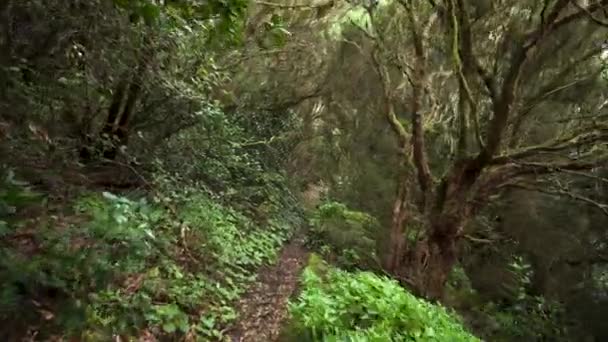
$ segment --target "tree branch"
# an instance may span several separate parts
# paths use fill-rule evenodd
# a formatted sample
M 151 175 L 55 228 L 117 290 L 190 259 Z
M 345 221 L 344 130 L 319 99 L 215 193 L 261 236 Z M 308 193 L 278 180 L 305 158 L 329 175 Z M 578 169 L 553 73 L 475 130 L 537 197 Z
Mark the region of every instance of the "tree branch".
M 535 156 L 544 153 L 558 152 L 583 146 L 591 146 L 599 142 L 608 142 L 608 127 L 601 127 L 599 128 L 590 128 L 583 133 L 575 134 L 567 138 L 560 139 L 556 139 L 548 143 L 540 145 L 528 147 L 523 149 L 496 157 L 491 160 L 492 165 L 503 164 Z
M 527 35 L 527 40 L 528 42 L 525 46 L 530 48 L 535 45 L 548 33 L 553 32 L 577 20 L 584 18 L 588 13 L 592 13 L 608 5 L 608 0 L 603 0 L 598 3 L 592 4 L 587 7 L 580 10 L 563 18 L 558 20 L 558 18 L 562 11 L 570 0 L 560 0 L 560 6 L 556 5 L 553 10 L 544 26 L 535 31 L 532 32 Z
M 424 41 L 427 38 L 420 35 L 419 26 L 410 2 L 406 0 L 400 0 L 400 3 L 404 6 L 409 23 L 409 28 L 412 35 L 415 59 L 414 71 L 412 77 L 412 81 L 413 85 L 410 108 L 412 119 L 412 135 L 411 140 L 414 165 L 417 171 L 418 181 L 419 185 L 424 197 L 429 189 L 433 181 L 426 153 L 424 130 L 422 122 L 422 98 L 424 91 L 427 74 L 426 73 L 426 56 L 424 48 Z
M 594 16 L 594 14 L 588 9 L 582 6 L 575 0 L 570 0 L 571 3 L 576 7 L 585 13 L 592 21 L 593 22 L 601 26 L 608 27 L 608 22 L 602 20 Z
M 516 97 L 521 71 L 528 58 L 528 52 L 533 48 L 537 46 L 548 36 L 556 31 L 560 28 L 584 17 L 586 12 L 582 10 L 567 16 L 562 19 L 558 19 L 567 6 L 568 0 L 558 0 L 551 12 L 547 17 L 547 22 L 543 21 L 540 27 L 525 37 L 522 44 L 518 45 L 512 55 L 510 63 L 502 85 L 500 94 L 497 101 L 493 103 L 493 117 L 488 126 L 486 135 L 488 140 L 486 146 L 479 154 L 475 160 L 475 167 L 481 168 L 491 161 L 493 156 L 497 153 L 500 148 L 502 140 Z M 608 0 L 603 0 L 597 4 L 589 5 L 586 10 L 592 12 L 608 4 Z
M 549 189 L 537 187 L 530 185 L 518 183 L 511 183 L 503 185 L 506 187 L 515 188 L 523 190 L 532 191 L 555 196 L 560 197 L 566 197 L 571 199 L 577 201 L 587 204 L 599 209 L 608 217 L 608 205 L 603 203 L 598 202 L 592 199 L 582 195 L 567 190 L 561 189 Z
M 322 85 L 319 88 L 308 94 L 302 95 L 280 103 L 272 104 L 271 106 L 259 107 L 256 109 L 270 111 L 285 110 L 296 106 L 302 103 L 307 100 L 315 98 L 322 96 L 324 90 Z
M 473 125 L 474 135 L 480 150 L 483 150 L 484 146 L 480 131 L 477 106 L 476 100 L 473 97 L 472 92 L 467 77 L 475 67 L 479 73 L 484 73 L 483 68 L 476 59 L 473 53 L 472 46 L 472 37 L 469 18 L 464 1 L 465 0 L 451 0 L 450 5 L 452 11 L 453 31 L 453 51 L 458 77 L 459 75 L 461 94 L 465 94 L 469 109 L 469 117 Z M 463 115 L 462 122 L 466 121 Z M 466 139 L 464 136 L 459 139 Z
M 519 184 L 523 181 L 530 180 L 532 176 L 539 177 L 557 173 L 576 173 L 579 177 L 582 171 L 590 171 L 608 160 L 608 158 L 597 158 L 596 162 L 585 162 L 581 161 L 567 162 L 542 163 L 538 162 L 514 162 L 504 165 L 496 167 L 492 167 L 489 171 L 483 173 L 475 187 L 471 192 L 470 200 L 474 211 L 478 211 L 486 205 L 490 197 L 500 192 L 501 189 L 508 187 L 514 184 Z

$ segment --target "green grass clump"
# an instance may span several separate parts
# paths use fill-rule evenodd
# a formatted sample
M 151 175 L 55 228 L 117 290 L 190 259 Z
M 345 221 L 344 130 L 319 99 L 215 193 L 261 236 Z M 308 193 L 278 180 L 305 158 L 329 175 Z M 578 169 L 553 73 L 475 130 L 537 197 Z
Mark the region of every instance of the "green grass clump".
M 467 332 L 458 319 L 440 306 L 434 305 L 416 297 L 403 289 L 398 283 L 388 278 L 368 272 L 349 273 L 335 268 L 326 268 L 323 273 L 316 272 L 319 268 L 317 261 L 314 267 L 306 267 L 302 276 L 303 289 L 299 297 L 290 304 L 290 311 L 293 318 L 293 329 L 299 340 L 324 341 L 432 341 L 468 342 L 480 340 Z

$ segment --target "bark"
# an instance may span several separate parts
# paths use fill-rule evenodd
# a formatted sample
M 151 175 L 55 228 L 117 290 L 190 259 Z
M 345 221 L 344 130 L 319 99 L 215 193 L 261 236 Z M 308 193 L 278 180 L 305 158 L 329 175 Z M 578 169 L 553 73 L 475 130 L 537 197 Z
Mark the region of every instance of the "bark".
M 414 265 L 410 266 L 414 269 L 417 289 L 418 293 L 429 299 L 436 300 L 443 300 L 445 285 L 452 270 L 458 259 L 457 242 L 462 229 L 470 217 L 466 214 L 464 209 L 459 205 L 444 211 L 438 218 L 433 217 L 429 218 L 429 227 L 430 235 L 424 240 L 419 242 L 416 251 L 414 259 Z
M 457 261 L 456 235 L 447 233 L 452 230 L 453 222 L 445 226 L 437 226 L 433 228 L 434 232 L 428 240 L 428 248 L 430 257 L 428 263 L 428 272 L 425 274 L 423 291 L 426 298 L 437 300 L 443 300 L 445 285 L 452 269 Z
M 129 125 L 134 115 L 136 106 L 142 90 L 142 74 L 145 68 L 143 65 L 140 65 L 132 81 L 128 91 L 124 109 L 118 123 L 116 134 L 119 144 L 123 145 L 127 143 L 129 130 Z
M 116 87 L 110 106 L 108 110 L 108 115 L 101 132 L 103 136 L 103 134 L 111 135 L 115 130 L 117 120 L 120 114 L 121 107 L 123 103 L 126 90 L 128 85 L 128 80 L 125 74 L 120 80 Z
M 433 181 L 427 157 L 425 139 L 425 133 L 422 120 L 422 103 L 427 80 L 427 65 L 424 43 L 427 31 L 421 36 L 419 30 L 419 24 L 413 12 L 412 8 L 406 5 L 408 19 L 413 40 L 415 58 L 412 85 L 412 93 L 410 107 L 412 118 L 412 129 L 411 144 L 412 148 L 414 165 L 417 171 L 418 181 L 422 195 L 422 203 L 426 204 L 427 192 L 431 186 Z
M 405 233 L 405 224 L 408 217 L 407 208 L 406 206 L 407 202 L 406 193 L 407 195 L 407 188 L 403 179 L 399 185 L 397 195 L 394 202 L 393 207 L 389 246 L 389 250 L 386 257 L 385 264 L 385 269 L 392 274 L 397 274 L 402 266 L 402 262 L 405 252 L 405 244 L 406 240 Z
M 138 64 L 131 77 L 131 72 L 125 72 L 121 77 L 116 87 L 112 101 L 108 110 L 108 115 L 105 123 L 101 131 L 101 136 L 97 143 L 102 146 L 97 149 L 101 151 L 104 158 L 112 160 L 116 158 L 118 147 L 126 145 L 129 135 L 129 126 L 135 112 L 136 106 L 142 92 L 143 75 L 144 75 L 148 65 L 148 60 L 154 51 L 151 47 L 148 39 L 139 58 Z
M 144 68 L 140 66 L 136 71 L 136 73 L 130 83 L 127 91 L 125 103 L 123 110 L 117 118 L 109 116 L 106 124 L 109 128 L 110 119 L 118 120 L 112 122 L 110 134 L 110 144 L 104 149 L 103 154 L 104 158 L 112 160 L 116 158 L 118 147 L 126 145 L 129 135 L 129 124 L 135 112 L 135 108 L 142 90 L 141 81 L 142 83 L 141 74 Z M 124 87 L 120 91 L 125 92 Z
M 426 238 L 418 242 L 409 267 L 414 271 L 412 276 L 418 293 L 430 299 L 439 300 L 443 299 L 445 284 L 449 275 L 458 258 L 457 241 L 462 233 L 462 229 L 474 214 L 474 208 L 469 202 L 470 193 L 479 175 L 478 171 L 470 172 L 468 160 L 456 162 L 452 170 L 434 190 L 428 203 L 429 207 L 425 208 L 425 215 L 427 219 Z
M 85 138 L 82 141 L 79 154 L 80 160 L 86 163 L 92 160 L 97 153 L 101 151 L 103 156 L 108 158 L 108 151 L 107 138 L 112 139 L 115 131 L 116 125 L 124 99 L 126 90 L 128 85 L 128 79 L 125 73 L 120 79 L 116 86 L 112 99 L 112 101 L 108 109 L 108 114 L 105 122 L 101 130 L 99 137 L 91 137 L 85 134 Z
M 545 295 L 549 293 L 549 280 L 551 275 L 549 267 L 543 259 L 535 255 L 530 255 L 530 258 L 533 269 L 532 277 L 530 287 L 530 291 L 532 295 L 540 296 Z
M 516 105 L 520 103 L 522 75 L 537 48 L 553 33 L 584 18 L 588 12 L 594 12 L 608 4 L 608 0 L 602 0 L 574 13 L 566 14 L 570 1 L 558 0 L 551 7 L 544 10 L 543 21 L 539 26 L 528 32 L 517 32 L 504 38 L 512 41 L 514 49 L 504 67 L 494 71 L 492 75 L 488 74 L 473 53 L 472 38 L 466 3 L 461 0 L 452 0 L 454 39 L 454 53 L 461 91 L 461 124 L 465 123 L 465 104 L 469 105 L 471 127 L 462 125 L 459 144 L 460 152 L 447 175 L 438 184 L 429 167 L 423 123 L 426 99 L 428 58 L 425 43 L 429 41 L 426 34 L 421 30 L 411 2 L 399 1 L 405 8 L 413 43 L 414 52 L 412 67 L 407 75 L 412 87 L 408 110 L 411 114 L 412 129 L 407 143 L 400 143 L 402 149 L 411 152 L 417 179 L 417 188 L 412 195 L 423 197 L 417 209 L 426 222 L 425 237 L 405 254 L 404 224 L 413 213 L 406 211 L 404 192 L 401 182 L 393 206 L 390 248 L 386 262 L 386 269 L 397 277 L 405 270 L 418 293 L 432 299 L 441 299 L 449 275 L 458 258 L 457 242 L 464 226 L 485 204 L 490 195 L 496 193 L 502 186 L 525 176 L 531 176 L 530 172 L 545 173 L 589 167 L 578 160 L 575 165 L 563 164 L 553 168 L 546 164 L 521 162 L 528 156 L 535 156 L 545 151 L 563 151 L 572 146 L 605 140 L 605 131 L 600 129 L 580 134 L 570 139 L 562 139 L 503 155 L 499 155 L 507 142 L 503 141 L 514 115 Z M 482 135 L 476 121 L 475 99 L 471 94 L 468 81 L 476 72 L 488 90 L 492 113 Z M 388 103 L 393 100 L 385 70 L 374 55 L 375 66 L 382 78 L 385 96 Z M 474 156 L 467 156 L 466 136 L 472 128 L 478 142 L 479 152 Z M 403 128 L 387 105 L 389 121 L 401 142 L 405 136 Z M 512 163 L 515 156 L 519 163 Z

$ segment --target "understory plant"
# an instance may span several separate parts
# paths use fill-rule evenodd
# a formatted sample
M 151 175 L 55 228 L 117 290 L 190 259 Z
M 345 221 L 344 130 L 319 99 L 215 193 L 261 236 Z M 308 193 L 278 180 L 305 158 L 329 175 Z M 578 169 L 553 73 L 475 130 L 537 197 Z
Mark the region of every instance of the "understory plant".
M 313 255 L 308 266 L 304 271 L 302 277 L 302 291 L 298 298 L 290 304 L 290 310 L 293 320 L 290 334 L 299 340 L 320 341 L 446 341 L 460 342 L 479 341 L 479 339 L 467 332 L 457 317 L 443 308 L 420 299 L 408 292 L 396 282 L 386 277 L 369 272 L 359 272 L 351 273 L 328 266 L 317 256 Z
M 170 339 L 188 335 L 204 340 L 216 340 L 222 337 L 221 330 L 235 318 L 234 302 L 254 279 L 257 267 L 272 261 L 281 245 L 291 232 L 291 225 L 279 216 L 271 216 L 263 227 L 247 216 L 212 199 L 199 190 L 184 197 L 169 195 L 163 199 L 130 198 L 108 192 L 84 194 L 75 204 L 72 214 L 50 219 L 35 226 L 38 235 L 20 249 L 0 244 L 0 321 L 3 326 L 13 326 L 15 335 L 2 336 L 7 340 L 14 339 L 26 330 L 33 329 L 40 339 L 67 336 L 87 341 L 108 340 L 117 335 L 127 338 L 147 333 Z M 13 225 L 7 243 L 26 243 L 14 240 L 30 231 L 27 224 Z M 163 200 L 181 208 L 177 212 L 171 211 Z
M 366 213 L 350 209 L 344 203 L 330 201 L 322 204 L 313 212 L 310 222 L 311 226 L 309 237 L 309 244 L 320 252 L 325 258 L 341 267 L 349 269 L 354 268 L 377 269 L 379 264 L 376 254 L 376 242 L 373 238 L 379 229 L 380 225 L 374 217 Z

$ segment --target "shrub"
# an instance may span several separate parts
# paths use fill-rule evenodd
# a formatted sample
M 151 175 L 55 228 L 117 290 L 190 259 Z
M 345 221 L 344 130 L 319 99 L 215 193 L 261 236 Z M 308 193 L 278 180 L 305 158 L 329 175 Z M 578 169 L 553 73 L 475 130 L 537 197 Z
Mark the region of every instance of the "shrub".
M 405 290 L 396 282 L 385 277 L 368 272 L 351 273 L 334 268 L 320 266 L 317 257 L 312 256 L 311 265 L 304 270 L 302 278 L 303 288 L 302 292 L 296 301 L 290 304 L 290 311 L 293 318 L 292 333 L 300 339 L 305 338 L 312 341 L 446 341 L 452 342 L 465 341 L 480 341 L 464 329 L 458 319 L 443 308 L 417 298 Z
M 50 338 L 55 334 L 78 337 L 86 341 L 110 340 L 113 335 L 135 336 L 145 329 L 157 336 L 170 339 L 187 334 L 209 339 L 220 339 L 222 327 L 237 317 L 232 305 L 254 278 L 257 267 L 273 259 L 278 249 L 289 235 L 291 225 L 276 217 L 272 216 L 266 226 L 260 226 L 230 207 L 225 207 L 201 193 L 187 197 L 180 206 L 179 219 L 157 204 L 144 200 L 135 200 L 105 192 L 101 195 L 93 193 L 82 197 L 75 205 L 76 214 L 69 217 L 60 217 L 36 228 L 38 235 L 31 253 L 11 248 L 0 248 L 0 324 L 15 326 L 15 332 L 34 326 L 39 328 L 41 338 Z M 11 341 L 18 337 L 0 335 Z
M 527 288 L 530 284 L 531 268 L 521 257 L 515 257 L 510 267 L 516 281 L 510 290 L 513 294 L 512 298 L 504 299 L 500 302 L 485 300 L 473 287 L 464 269 L 460 266 L 455 267 L 450 276 L 446 290 L 446 299 L 450 306 L 454 307 L 460 312 L 467 323 L 476 334 L 489 341 L 571 341 L 574 336 L 569 336 L 571 328 L 562 304 L 554 301 L 548 300 L 541 296 L 531 296 Z
M 378 261 L 376 255 L 376 242 L 372 237 L 379 227 L 377 220 L 367 213 L 351 210 L 341 203 L 335 202 L 328 202 L 321 205 L 312 215 L 310 238 L 311 245 L 331 261 L 335 261 L 340 267 L 351 268 L 355 267 L 366 268 L 376 268 Z

